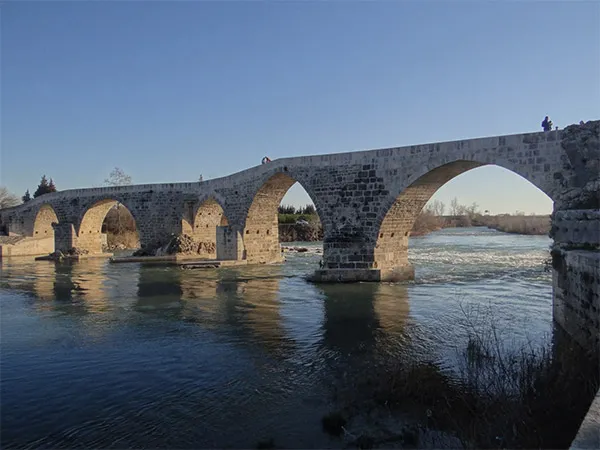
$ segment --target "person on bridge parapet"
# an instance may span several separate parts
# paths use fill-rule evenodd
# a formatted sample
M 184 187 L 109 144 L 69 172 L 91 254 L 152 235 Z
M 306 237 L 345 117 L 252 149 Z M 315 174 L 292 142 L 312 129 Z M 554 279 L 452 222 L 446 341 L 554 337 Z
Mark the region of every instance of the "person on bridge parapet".
M 552 122 L 547 115 L 545 118 L 542 122 L 541 125 L 542 127 L 545 132 L 553 130 L 552 129 L 553 124 Z
M 264 156 L 261 162 L 261 164 L 265 164 L 269 162 L 271 162 L 271 160 L 268 156 Z

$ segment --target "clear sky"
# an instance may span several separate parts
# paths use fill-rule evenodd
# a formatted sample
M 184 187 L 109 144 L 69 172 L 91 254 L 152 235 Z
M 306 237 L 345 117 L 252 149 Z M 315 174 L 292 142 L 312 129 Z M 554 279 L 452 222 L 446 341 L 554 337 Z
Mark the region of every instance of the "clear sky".
M 1 183 L 19 195 L 36 188 L 42 173 L 54 179 L 58 189 L 99 186 L 114 166 L 120 167 L 138 183 L 193 181 L 222 176 L 259 164 L 264 154 L 274 158 L 407 145 L 538 130 L 546 113 L 560 127 L 600 117 L 600 1 L 537 2 L 395 1 L 361 2 L 71 2 L 3 2 L 1 3 Z M 455 196 L 463 203 L 475 202 L 493 212 L 550 212 L 552 202 L 528 182 L 505 170 L 488 166 L 464 174 L 442 187 L 435 196 L 447 203 Z M 303 204 L 309 200 L 295 185 L 284 202 Z

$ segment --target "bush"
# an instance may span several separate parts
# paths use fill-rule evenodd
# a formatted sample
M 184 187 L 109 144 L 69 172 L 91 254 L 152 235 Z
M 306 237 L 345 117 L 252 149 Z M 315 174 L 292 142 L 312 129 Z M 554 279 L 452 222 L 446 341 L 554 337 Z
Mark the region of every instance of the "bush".
M 358 415 L 367 414 L 375 407 L 388 408 L 400 414 L 407 413 L 418 421 L 417 427 L 426 431 L 443 431 L 458 438 L 465 448 L 568 448 L 599 387 L 597 355 L 591 356 L 556 331 L 554 342 L 546 346 L 535 347 L 531 344 L 518 346 L 501 338 L 492 313 L 473 310 L 463 311 L 469 336 L 464 346 L 456 348 L 460 367 L 451 369 L 438 362 L 401 360 L 374 366 L 367 376 L 339 389 L 335 395 L 342 409 Z

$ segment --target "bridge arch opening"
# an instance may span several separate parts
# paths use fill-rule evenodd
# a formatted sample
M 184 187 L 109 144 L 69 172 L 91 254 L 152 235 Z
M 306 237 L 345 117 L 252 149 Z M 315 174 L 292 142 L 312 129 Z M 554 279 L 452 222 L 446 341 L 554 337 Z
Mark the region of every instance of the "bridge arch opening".
M 384 272 L 395 271 L 399 278 L 410 278 L 413 274 L 408 258 L 409 238 L 425 234 L 443 228 L 485 226 L 503 231 L 502 227 L 507 226 L 506 230 L 516 232 L 526 232 L 521 229 L 511 229 L 517 221 L 509 219 L 519 217 L 518 227 L 525 223 L 525 212 L 518 212 L 511 214 L 494 214 L 500 212 L 496 205 L 482 204 L 475 202 L 462 203 L 459 194 L 454 193 L 452 202 L 443 202 L 436 193 L 446 190 L 449 194 L 451 185 L 445 186 L 451 181 L 457 182 L 462 178 L 470 191 L 489 188 L 497 197 L 511 197 L 516 200 L 522 195 L 521 187 L 530 187 L 537 202 L 548 211 L 528 220 L 528 226 L 537 228 L 528 230 L 533 233 L 548 232 L 550 227 L 550 213 L 552 209 L 552 199 L 527 179 L 511 170 L 499 166 L 471 161 L 458 160 L 438 167 L 421 176 L 401 192 L 385 213 L 378 228 L 374 253 L 374 267 Z M 492 186 L 498 182 L 485 177 L 478 180 L 477 185 L 473 185 L 472 178 L 477 172 L 482 173 L 484 169 L 489 172 L 490 168 L 496 173 L 502 173 L 503 178 L 499 186 Z M 506 182 L 519 185 L 519 189 L 507 190 Z M 514 211 L 520 209 L 515 205 Z
M 53 223 L 58 223 L 59 221 L 56 213 L 54 209 L 48 204 L 44 204 L 39 209 L 34 220 L 33 229 L 33 237 L 39 237 L 37 238 L 46 237 L 54 237 L 54 230 L 52 226 Z
M 88 208 L 82 217 L 77 235 L 77 248 L 93 253 L 101 253 L 106 250 L 139 249 L 140 241 L 139 231 L 134 217 L 129 209 L 121 203 L 113 199 L 104 199 L 95 203 Z
M 193 206 L 187 216 L 182 221 L 182 232 L 190 237 L 198 243 L 198 255 L 215 260 L 217 256 L 217 240 L 218 228 L 228 226 L 229 222 L 222 207 L 216 199 L 210 197 L 203 201 L 194 210 Z
M 243 234 L 245 257 L 250 263 L 271 263 L 283 261 L 281 242 L 322 240 L 322 228 L 318 213 L 310 196 L 299 182 L 286 173 L 277 173 L 264 182 L 255 195 L 247 213 Z

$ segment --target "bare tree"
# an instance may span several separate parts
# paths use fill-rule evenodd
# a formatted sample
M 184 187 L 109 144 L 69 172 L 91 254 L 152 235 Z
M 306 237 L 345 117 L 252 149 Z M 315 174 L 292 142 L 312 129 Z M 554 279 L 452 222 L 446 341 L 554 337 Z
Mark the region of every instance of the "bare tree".
M 456 216 L 460 215 L 462 207 L 461 206 L 458 201 L 456 197 L 454 198 L 453 198 L 450 204 L 450 208 L 449 213 L 452 216 Z
M 115 167 L 109 174 L 108 178 L 106 178 L 104 183 L 109 186 L 123 186 L 132 184 L 132 177 L 124 172 L 121 168 Z M 114 207 L 117 211 L 118 233 L 123 233 L 122 218 L 122 214 L 121 205 L 118 201 Z
M 479 205 L 475 202 L 473 202 L 470 207 L 465 207 L 465 212 L 466 210 L 467 215 L 471 216 L 475 216 L 478 212 L 479 208 Z
M 0 185 L 0 209 L 8 208 L 17 205 L 21 203 L 16 195 L 12 194 L 6 187 Z
M 443 216 L 444 214 L 445 208 L 445 204 L 439 200 L 434 200 L 430 205 L 430 209 L 433 213 L 434 215 L 439 216 Z
M 110 173 L 108 178 L 105 179 L 104 184 L 110 186 L 121 186 L 128 185 L 132 184 L 132 177 L 126 174 L 121 168 L 115 167 Z

